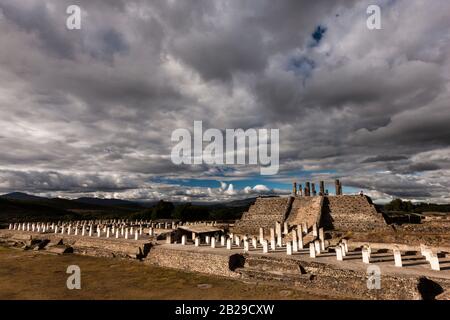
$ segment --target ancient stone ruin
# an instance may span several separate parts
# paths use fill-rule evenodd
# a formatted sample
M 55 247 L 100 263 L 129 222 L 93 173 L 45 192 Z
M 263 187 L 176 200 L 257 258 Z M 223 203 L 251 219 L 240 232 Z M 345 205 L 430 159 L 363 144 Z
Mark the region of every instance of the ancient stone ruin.
M 325 193 L 324 182 L 320 180 L 320 190 L 318 195 L 316 192 L 314 183 L 306 182 L 304 191 L 297 190 L 297 184 L 293 183 L 293 194 L 289 197 L 280 197 L 258 198 L 256 201 L 235 225 L 233 231 L 236 233 L 258 235 L 260 226 L 266 231 L 276 223 L 274 222 L 287 223 L 289 227 L 296 226 L 302 222 L 306 224 L 309 230 L 315 224 L 328 230 L 365 232 L 369 231 L 386 230 L 388 227 L 381 213 L 377 211 L 370 198 L 364 195 L 342 195 L 342 186 L 338 179 L 335 183 L 336 191 L 336 195 L 331 195 Z
M 370 299 L 443 299 L 449 296 L 450 286 L 450 245 L 434 245 L 426 242 L 414 243 L 410 240 L 393 242 L 385 241 L 370 241 L 369 235 L 376 234 L 399 237 L 366 195 L 343 195 L 341 181 L 335 180 L 336 195 L 330 195 L 321 180 L 318 193 L 314 183 L 294 184 L 292 196 L 286 197 L 259 197 L 236 223 L 218 223 L 214 221 L 186 222 L 170 220 L 163 221 L 123 220 L 119 219 L 105 220 L 11 223 L 8 228 L 0 230 L 0 244 L 28 250 L 44 251 L 56 254 L 81 254 L 113 258 L 134 259 L 159 266 L 240 279 L 288 284 L 303 290 L 319 290 L 345 298 Z M 369 283 L 373 276 L 372 272 L 381 272 L 383 287 L 377 288 L 376 283 Z M 434 238 L 437 230 L 432 230 Z

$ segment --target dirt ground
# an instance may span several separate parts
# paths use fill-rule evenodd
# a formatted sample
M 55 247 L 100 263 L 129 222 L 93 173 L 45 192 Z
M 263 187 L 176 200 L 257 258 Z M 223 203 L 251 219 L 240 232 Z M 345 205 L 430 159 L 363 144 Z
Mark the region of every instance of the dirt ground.
M 226 299 L 268 299 L 272 300 L 281 299 L 328 299 L 332 297 L 313 295 L 290 288 L 253 283 L 245 283 L 240 281 L 211 276 L 189 273 L 146 265 L 137 261 L 102 258 L 74 255 L 57 255 L 0 247 L 0 299 L 10 300 L 15 299 L 118 299 L 168 299 L 172 300 L 185 299 L 211 299 L 215 300 Z M 66 285 L 67 278 L 71 275 L 66 272 L 68 265 L 78 265 L 81 270 L 81 290 L 69 290 Z

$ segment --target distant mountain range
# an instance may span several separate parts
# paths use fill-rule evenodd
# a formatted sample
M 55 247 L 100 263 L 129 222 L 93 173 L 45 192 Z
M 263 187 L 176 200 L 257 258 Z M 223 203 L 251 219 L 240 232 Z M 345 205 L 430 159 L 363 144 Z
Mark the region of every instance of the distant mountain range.
M 41 197 L 19 192 L 8 193 L 0 196 L 0 221 L 15 219 L 24 219 L 32 217 L 34 218 L 39 217 L 43 219 L 54 219 L 58 217 L 75 219 L 82 218 L 92 219 L 98 216 L 115 216 L 117 217 L 143 210 L 154 205 L 154 203 L 139 203 L 130 201 L 114 199 L 86 198 L 87 197 L 76 199 L 52 198 Z
M 108 199 L 84 197 L 76 199 L 54 198 L 41 197 L 20 192 L 13 192 L 4 195 L 0 195 L 0 222 L 19 220 L 34 219 L 50 220 L 59 219 L 92 219 L 109 217 L 110 218 L 124 218 L 135 213 L 145 210 L 154 206 L 158 202 L 143 202 L 115 199 Z M 228 208 L 235 211 L 240 208 L 248 206 L 255 201 L 255 197 L 246 199 L 236 200 L 224 203 L 195 203 L 198 205 L 207 206 L 214 209 L 221 208 Z M 175 206 L 181 203 L 174 203 Z

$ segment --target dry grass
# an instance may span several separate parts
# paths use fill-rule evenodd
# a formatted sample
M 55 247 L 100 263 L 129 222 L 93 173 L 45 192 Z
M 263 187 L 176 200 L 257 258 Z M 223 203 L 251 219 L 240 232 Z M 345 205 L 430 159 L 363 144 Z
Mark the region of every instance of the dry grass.
M 101 258 L 73 255 L 65 255 L 59 256 L 30 251 L 25 251 L 0 247 L 0 299 L 319 299 L 327 298 L 323 296 L 312 295 L 289 288 L 259 284 L 252 284 L 223 278 L 183 272 L 146 265 L 137 261 Z M 66 286 L 67 277 L 66 270 L 69 265 L 78 265 L 81 269 L 81 290 L 69 290 Z M 206 286 L 198 286 L 202 284 L 209 284 Z

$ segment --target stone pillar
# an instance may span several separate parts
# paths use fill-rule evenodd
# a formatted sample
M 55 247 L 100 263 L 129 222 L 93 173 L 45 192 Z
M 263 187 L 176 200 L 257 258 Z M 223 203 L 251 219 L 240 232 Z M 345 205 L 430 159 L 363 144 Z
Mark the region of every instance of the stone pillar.
M 298 252 L 298 243 L 297 232 L 296 230 L 292 230 L 291 232 L 292 236 L 292 248 L 293 252 Z
M 370 257 L 369 252 L 367 247 L 363 247 L 362 252 L 362 257 L 363 263 L 369 264 L 370 262 Z
M 274 228 L 270 228 L 270 242 L 273 242 L 271 241 L 275 242 L 275 230 Z
M 257 238 L 256 237 L 252 237 L 251 242 L 252 240 L 252 245 L 254 249 L 257 249 Z
M 263 249 L 263 253 L 268 253 L 268 244 L 267 240 L 263 240 L 262 243 Z
M 211 248 L 216 248 L 216 239 L 217 238 L 213 237 L 211 239 Z
M 89 237 L 92 237 L 93 226 L 91 224 L 89 227 Z
M 106 238 L 109 238 L 110 236 L 110 229 L 111 228 L 107 227 L 106 234 Z
M 306 182 L 305 192 L 305 196 L 310 196 L 310 182 Z
M 236 235 L 235 238 L 235 245 L 239 247 L 240 245 L 240 237 Z
M 76 225 L 74 235 L 77 236 L 78 234 L 78 228 Z
M 321 196 L 325 195 L 324 181 L 321 181 L 319 182 L 320 186 L 320 191 L 319 195 Z
M 54 231 L 55 234 L 59 233 L 58 232 L 58 226 L 55 226 Z
M 440 271 L 440 268 L 439 261 L 437 253 L 436 254 L 432 253 L 431 252 L 429 261 L 430 263 L 431 269 L 436 271 Z
M 128 228 L 125 228 L 125 239 L 128 239 Z
M 198 247 L 200 246 L 200 238 L 199 237 L 195 237 L 194 242 L 195 246 Z
M 320 240 L 316 240 L 314 241 L 314 245 L 316 252 L 316 253 L 318 256 L 321 252 L 321 247 Z
M 116 239 L 120 238 L 119 237 L 119 230 L 117 227 L 116 231 L 115 236 L 116 234 Z
M 172 240 L 171 242 L 171 233 L 167 233 L 166 236 L 166 244 L 171 244 Z
M 297 183 L 295 182 L 293 182 L 293 189 L 292 194 L 295 196 L 297 193 Z
M 342 247 L 339 245 L 338 244 L 335 248 L 336 255 L 336 259 L 339 261 L 343 261 L 343 256 Z
M 244 252 L 248 252 L 249 250 L 249 243 L 247 239 L 245 239 L 244 242 Z
M 271 246 L 271 250 L 274 251 L 276 250 L 276 242 L 274 238 L 272 239 L 271 240 L 270 244 Z
M 287 255 L 292 255 L 292 247 L 291 242 L 287 242 L 286 245 L 286 251 Z
M 342 195 L 342 186 L 341 182 L 337 179 L 336 178 L 335 183 L 336 195 Z
M 231 238 L 227 238 L 226 243 L 226 248 L 229 250 L 233 249 L 232 248 L 232 240 Z
M 283 224 L 283 234 L 287 235 L 289 231 L 288 224 L 289 223 L 285 222 Z
M 312 183 L 311 185 L 312 191 L 312 195 L 315 196 L 317 195 L 316 188 L 315 187 L 315 183 Z
M 154 235 L 154 231 L 152 227 L 150 227 L 149 230 L 149 236 L 153 236 Z
M 210 237 L 211 236 L 207 235 L 206 234 L 205 239 L 206 244 L 208 244 L 209 246 L 210 242 Z
M 303 193 L 302 184 L 299 184 L 298 190 L 298 194 L 299 196 L 303 196 Z
M 323 228 L 320 228 L 319 231 L 319 238 L 321 246 L 321 250 L 324 251 L 325 251 L 325 247 L 324 232 Z
M 259 229 L 259 241 L 261 244 L 264 240 L 264 230 L 261 226 Z
M 139 234 L 137 230 L 135 233 L 135 240 L 138 240 L 139 238 Z
M 196 236 L 196 233 L 194 232 L 192 232 L 191 237 L 192 240 L 195 240 Z
M 221 241 L 221 246 L 224 247 L 225 245 L 225 243 L 226 239 L 224 235 L 221 235 L 221 239 L 220 237 Z
M 304 249 L 303 236 L 300 234 L 298 238 L 298 248 L 300 249 Z
M 277 241 L 277 245 L 280 247 L 282 247 L 282 235 L 281 224 L 280 222 L 276 222 L 276 231 Z
M 34 222 L 31 226 L 31 231 L 34 232 L 35 232 L 35 226 Z M 30 231 L 30 225 L 28 222 L 27 227 L 27 231 Z
M 309 245 L 310 257 L 312 258 L 316 258 L 316 252 L 314 244 L 311 241 Z
M 64 234 L 64 228 L 65 230 L 64 224 L 61 229 L 61 234 Z
M 342 250 L 342 254 L 344 258 L 346 255 L 346 246 L 342 243 L 340 243 L 340 246 Z
M 349 252 L 348 247 L 348 240 L 346 239 L 342 239 L 342 243 L 345 248 L 345 252 L 347 253 Z
M 308 234 L 308 227 L 306 222 L 304 222 L 302 223 L 303 231 L 303 232 L 305 235 Z
M 132 226 L 130 229 L 130 235 L 133 235 L 134 234 L 134 230 Z
M 316 237 L 318 236 L 318 232 L 317 225 L 315 222 L 313 225 L 313 229 L 312 233 L 313 231 L 313 236 Z
M 396 249 L 393 250 L 395 265 L 397 267 L 402 267 L 402 261 L 401 254 L 400 250 Z
M 186 235 L 182 235 L 181 243 L 182 245 L 186 245 Z

